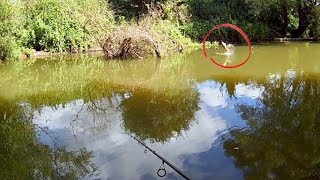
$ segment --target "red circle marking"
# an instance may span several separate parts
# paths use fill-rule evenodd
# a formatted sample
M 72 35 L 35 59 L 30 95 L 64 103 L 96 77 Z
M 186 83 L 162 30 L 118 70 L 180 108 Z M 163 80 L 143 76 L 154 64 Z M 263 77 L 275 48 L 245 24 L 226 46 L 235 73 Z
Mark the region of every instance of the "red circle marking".
M 234 68 L 239 67 L 245 64 L 249 59 L 251 55 L 251 45 L 250 41 L 248 37 L 243 31 L 243 30 L 236 26 L 232 24 L 223 24 L 216 26 L 209 31 L 204 38 L 203 43 L 203 47 L 202 47 L 205 58 L 208 58 L 205 46 L 207 40 L 210 34 L 214 31 L 221 28 L 222 27 L 228 27 L 233 29 L 240 33 L 245 40 L 247 44 L 249 52 L 248 56 L 244 61 L 239 64 L 231 66 L 225 66 L 217 62 L 211 57 L 210 56 L 210 60 L 215 64 L 223 68 Z

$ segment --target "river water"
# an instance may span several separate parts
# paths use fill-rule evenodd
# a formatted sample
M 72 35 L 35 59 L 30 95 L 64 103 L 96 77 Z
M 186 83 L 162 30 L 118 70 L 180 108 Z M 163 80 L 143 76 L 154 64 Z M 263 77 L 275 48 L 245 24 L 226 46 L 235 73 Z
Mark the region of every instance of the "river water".
M 0 179 L 119 179 L 123 180 L 142 179 L 160 179 L 156 173 L 163 162 L 129 136 L 137 137 L 192 179 L 286 179 L 315 178 L 320 176 L 320 55 L 320 43 L 281 43 L 254 45 L 252 57 L 245 65 L 235 69 L 222 69 L 204 58 L 200 49 L 189 54 L 159 60 L 154 59 L 117 62 L 106 62 L 102 58 L 82 56 L 53 58 L 1 64 L 0 99 Z M 247 55 L 248 51 L 247 47 L 237 46 L 230 65 L 240 63 Z M 167 175 L 162 179 L 184 179 L 165 164 Z M 223 64 L 224 59 L 218 56 L 214 56 Z M 213 49 L 209 49 L 209 55 L 213 55 Z

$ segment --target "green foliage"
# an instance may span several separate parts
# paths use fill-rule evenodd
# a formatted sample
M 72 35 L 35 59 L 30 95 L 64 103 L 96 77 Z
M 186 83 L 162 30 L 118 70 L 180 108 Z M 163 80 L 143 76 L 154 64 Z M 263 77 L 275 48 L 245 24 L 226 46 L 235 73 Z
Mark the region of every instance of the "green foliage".
M 248 24 L 243 24 L 243 27 L 244 33 L 245 31 L 249 38 L 249 39 L 253 41 L 264 40 L 268 40 L 272 38 L 272 35 L 270 33 L 270 29 L 266 24 L 260 23 L 246 23 Z
M 20 12 L 15 12 L 14 5 L 9 2 L 10 1 L 4 0 L 0 0 L 0 35 L 1 37 L 6 36 L 11 36 L 15 34 L 17 29 L 16 29 L 18 25 L 16 18 L 19 16 L 14 14 L 18 13 L 17 14 Z
M 40 0 L 20 1 L 0 0 L 0 59 L 3 60 L 19 58 L 22 53 L 29 55 L 36 50 L 59 52 L 65 51 L 78 52 L 93 46 L 98 46 L 115 28 L 115 20 L 123 26 L 129 26 L 144 19 L 153 18 L 151 22 L 143 24 L 146 28 L 156 34 L 160 44 L 165 51 L 170 52 L 175 48 L 181 50 L 188 46 L 197 47 L 189 38 L 195 41 L 202 41 L 203 37 L 213 26 L 224 23 L 232 23 L 243 29 L 253 41 L 269 40 L 275 37 L 320 37 L 320 11 L 316 1 L 284 0 L 209 0 L 192 0 L 166 1 L 158 0 L 154 1 L 126 0 L 112 0 L 108 1 L 102 0 Z M 209 38 L 210 42 L 223 40 L 231 42 L 244 42 L 242 37 L 236 32 L 229 29 L 221 29 Z
M 317 38 L 319 38 L 320 36 L 320 5 L 316 10 L 315 8 L 314 15 L 314 19 L 312 20 L 312 24 L 310 28 L 311 34 L 313 36 Z
M 290 14 L 288 15 L 289 21 L 289 27 L 290 29 L 294 29 L 298 28 L 299 24 L 299 18 L 293 15 L 294 14 Z
M 200 22 L 195 22 L 189 23 L 182 27 L 182 29 L 188 37 L 189 37 L 195 40 L 203 40 L 203 38 L 208 31 L 212 28 L 213 28 L 213 24 L 209 21 L 202 21 Z
M 22 53 L 29 55 L 35 50 L 41 50 L 57 52 L 66 51 L 80 51 L 92 46 L 97 46 L 98 44 L 96 37 L 104 36 L 110 32 L 114 25 L 113 14 L 108 5 L 104 0 L 69 0 L 65 1 L 59 0 L 42 0 L 20 1 L 12 2 L 8 0 L 0 0 L 0 60 L 19 58 Z
M 115 11 L 116 18 L 123 17 L 127 20 L 134 19 L 138 19 L 140 15 L 147 14 L 148 10 L 146 4 L 150 3 L 152 1 L 138 0 L 109 0 L 108 3 L 109 1 L 111 5 Z M 162 1 L 163 0 L 155 0 L 152 2 L 158 3 Z
M 104 0 L 74 0 L 72 1 L 77 2 L 73 9 L 74 16 L 82 22 L 83 27 L 90 35 L 90 37 L 94 39 L 92 43 L 95 45 L 96 42 L 99 37 L 105 37 L 113 30 L 115 25 L 114 16 L 113 10 L 110 7 L 108 1 Z
M 161 47 L 160 47 L 165 55 L 169 55 L 175 52 L 182 50 L 186 51 L 199 48 L 202 47 L 197 43 L 193 43 L 191 39 L 186 36 L 183 35 L 178 26 L 174 24 L 168 20 L 160 20 L 156 23 L 151 24 L 151 30 L 155 36 Z
M 68 0 L 69 1 L 51 0 L 41 0 L 34 2 L 28 2 L 24 5 L 29 8 L 25 9 L 26 13 L 25 24 L 26 33 L 24 45 L 30 48 L 33 48 L 37 50 L 61 51 L 70 50 L 81 50 L 87 48 L 92 42 L 93 38 L 89 32 L 85 27 L 89 17 L 82 17 L 78 15 L 88 10 L 82 5 L 86 5 L 86 1 Z M 103 5 L 96 2 L 92 2 L 97 6 Z M 99 15 L 99 11 L 95 12 Z M 90 9 L 93 10 L 98 10 L 96 9 Z
M 191 15 L 189 11 L 189 7 L 187 3 L 182 1 L 166 1 L 168 2 L 164 2 L 162 6 L 163 8 L 163 18 L 172 22 L 176 24 L 184 24 L 190 22 L 191 18 Z
M 288 0 L 227 0 L 223 1 L 215 0 L 210 1 L 204 0 L 188 0 L 188 5 L 190 12 L 192 15 L 192 24 L 185 24 L 186 34 L 196 40 L 202 39 L 207 30 L 211 29 L 214 26 L 223 23 L 231 23 L 237 25 L 243 29 L 244 29 L 252 41 L 268 40 L 275 37 L 283 37 L 285 36 L 300 37 L 303 32 L 308 36 L 316 36 L 316 32 L 318 32 L 319 22 L 320 17 L 316 15 L 316 4 L 310 1 Z M 223 38 L 231 41 L 240 41 L 241 38 L 229 31 Z M 220 35 L 214 35 L 218 38 L 222 38 Z M 308 33 L 309 31 L 314 33 Z
M 232 1 L 232 0 L 222 3 L 219 1 L 204 1 L 202 0 L 198 1 L 188 0 L 187 3 L 189 12 L 190 20 L 182 23 L 180 30 L 185 33 L 186 36 L 191 38 L 197 41 L 202 41 L 206 33 L 216 25 L 224 23 L 230 23 L 235 24 L 244 28 L 248 23 L 243 22 L 251 19 L 249 14 L 242 14 L 234 9 L 241 9 L 245 11 L 248 9 L 247 3 L 244 1 Z M 208 40 L 211 41 L 221 40 L 234 41 L 239 41 L 241 38 L 239 34 L 229 29 L 225 28 L 215 32 L 214 37 L 210 36 Z M 255 29 L 254 31 L 259 31 Z
M 189 37 L 195 40 L 202 41 L 204 37 L 209 30 L 213 28 L 214 25 L 222 24 L 224 22 L 214 21 L 216 22 L 208 21 L 203 21 L 199 22 L 195 22 L 186 24 L 183 28 L 182 28 L 188 38 Z M 264 24 L 260 23 L 253 23 L 239 24 L 235 22 L 234 24 L 236 24 L 244 30 L 250 39 L 250 40 L 254 41 L 259 40 L 267 40 L 271 38 L 269 27 Z M 222 28 L 213 32 L 209 37 L 208 40 L 211 41 L 222 41 L 222 40 L 230 42 L 245 42 L 238 32 L 226 28 Z
M 4 37 L 0 37 L 0 60 L 18 59 L 20 55 L 20 48 L 16 41 L 14 37 L 6 36 Z
M 20 50 L 18 40 L 17 41 L 20 26 L 19 21 L 19 13 L 20 15 L 19 7 L 15 7 L 13 4 L 6 0 L 0 0 L 0 60 L 5 60 L 18 58 L 20 54 Z

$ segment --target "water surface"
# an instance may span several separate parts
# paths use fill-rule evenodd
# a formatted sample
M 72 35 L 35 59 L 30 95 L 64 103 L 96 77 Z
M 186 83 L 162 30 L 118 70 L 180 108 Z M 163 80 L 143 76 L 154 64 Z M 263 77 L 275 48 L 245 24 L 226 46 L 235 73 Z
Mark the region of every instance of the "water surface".
M 192 179 L 272 179 L 305 178 L 312 179 L 320 176 L 320 123 L 319 119 L 320 111 L 320 60 L 320 44 L 314 43 L 259 44 L 254 47 L 252 57 L 244 66 L 236 69 L 221 69 L 202 57 L 202 50 L 161 60 L 143 60 L 119 62 L 106 62 L 102 59 L 94 57 L 66 57 L 22 63 L 9 63 L 1 65 L 0 100 L 0 143 L 1 179 L 49 179 L 158 179 L 157 172 L 162 162 L 127 134 L 131 134 L 145 142 L 148 146 L 164 157 Z M 247 55 L 247 48 L 238 46 L 232 63 L 236 63 Z M 167 175 L 164 179 L 184 179 L 165 164 Z M 209 55 L 215 52 L 211 49 Z

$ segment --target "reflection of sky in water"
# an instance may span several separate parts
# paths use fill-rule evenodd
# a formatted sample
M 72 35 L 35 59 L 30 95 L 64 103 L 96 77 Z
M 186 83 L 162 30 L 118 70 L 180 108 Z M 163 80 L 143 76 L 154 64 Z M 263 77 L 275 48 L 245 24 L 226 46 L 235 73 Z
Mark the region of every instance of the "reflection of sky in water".
M 92 161 L 98 168 L 98 172 L 85 177 L 85 179 L 92 179 L 96 178 L 107 179 L 157 179 L 156 172 L 161 164 L 161 160 L 159 159 L 150 152 L 143 154 L 144 148 L 126 134 L 122 124 L 122 119 L 120 110 L 116 107 L 110 107 L 105 113 L 97 114 L 92 112 L 88 106 L 83 104 L 83 101 L 79 100 L 70 103 L 63 107 L 61 106 L 54 109 L 47 107 L 42 108 L 35 116 L 34 122 L 39 125 L 48 128 L 57 146 L 65 146 L 67 150 L 76 150 L 86 146 L 88 151 L 93 151 L 95 156 Z M 147 144 L 188 175 L 193 179 L 242 179 L 242 171 L 233 166 L 233 159 L 225 156 L 221 140 L 221 135 L 226 132 L 229 128 L 246 126 L 235 109 L 235 104 L 256 104 L 256 98 L 261 98 L 263 88 L 252 85 L 248 85 L 240 84 L 236 85 L 236 97 L 230 98 L 226 91 L 225 87 L 213 81 L 207 81 L 197 85 L 200 95 L 201 102 L 200 109 L 195 115 L 196 120 L 192 122 L 189 130 L 182 132 L 182 136 L 173 137 L 168 141 L 163 144 L 159 143 Z M 52 139 L 46 134 L 40 131 L 40 141 L 46 144 L 52 145 Z M 167 166 L 166 169 L 168 174 L 165 179 L 180 179 L 182 178 Z M 122 100 L 117 97 L 118 103 Z M 77 121 L 72 122 L 77 117 Z

